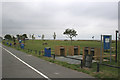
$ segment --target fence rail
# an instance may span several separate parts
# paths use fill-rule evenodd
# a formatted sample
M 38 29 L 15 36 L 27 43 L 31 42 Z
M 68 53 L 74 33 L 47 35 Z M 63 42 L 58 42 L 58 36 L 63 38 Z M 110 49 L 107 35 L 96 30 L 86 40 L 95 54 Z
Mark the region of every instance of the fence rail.
M 97 72 L 101 71 L 100 70 L 99 67 L 100 69 L 100 65 L 108 66 L 109 67 L 116 68 L 120 69 L 120 67 L 118 66 L 109 65 L 109 64 L 97 63 Z

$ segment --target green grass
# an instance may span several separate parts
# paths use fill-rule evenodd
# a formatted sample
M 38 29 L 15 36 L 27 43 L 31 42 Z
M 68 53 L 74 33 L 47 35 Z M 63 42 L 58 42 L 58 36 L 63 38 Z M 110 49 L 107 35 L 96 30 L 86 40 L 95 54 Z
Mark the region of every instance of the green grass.
M 39 50 L 44 50 L 45 47 L 50 47 L 53 51 L 55 48 L 55 46 L 67 46 L 71 45 L 71 41 L 64 41 L 54 40 L 56 41 L 52 40 L 48 40 L 42 41 L 44 40 L 26 40 L 25 44 L 26 46 L 24 47 L 28 49 Z M 76 46 L 80 46 L 81 52 L 83 48 L 84 47 L 95 47 L 100 48 L 101 47 L 101 43 L 98 41 L 72 41 L 72 45 Z M 115 43 L 112 43 L 112 47 L 115 47 Z M 41 45 L 44 43 L 48 43 L 48 45 Z M 12 41 L 8 41 L 12 43 L 14 42 Z
M 27 51 L 26 49 L 23 50 L 17 47 L 13 47 L 13 46 L 11 47 L 21 51 L 26 52 L 28 54 L 30 54 L 45 60 L 59 65 L 75 70 L 77 70 L 77 71 L 86 73 L 97 78 L 116 78 L 118 77 L 118 69 L 105 66 L 101 65 L 100 66 L 100 72 L 98 73 L 96 72 L 97 66 L 97 64 L 95 63 L 92 64 L 92 68 L 82 68 L 81 70 L 80 65 L 81 64 L 75 65 L 77 64 L 71 64 L 64 62 L 56 60 L 54 60 L 51 58 L 46 57 L 42 56 L 43 54 L 40 55 L 36 54 L 34 53 L 36 52 L 32 52 L 32 53 Z M 26 45 L 25 48 L 35 50 L 39 50 L 37 51 L 42 50 L 44 50 L 45 47 L 51 47 L 52 50 L 54 50 L 55 46 L 58 45 L 56 46 L 61 45 L 59 46 L 63 45 L 67 46 L 71 45 L 70 42 L 71 41 L 60 41 L 48 40 L 44 41 L 40 40 L 36 40 L 32 41 L 33 40 L 27 40 L 25 44 Z M 81 49 L 81 55 L 82 53 L 82 48 L 85 47 L 96 47 L 100 48 L 101 47 L 100 42 L 96 41 L 74 41 L 73 40 L 72 45 L 78 46 L 76 45 L 79 45 Z M 119 65 L 113 61 L 112 63 L 108 62 L 104 62 L 102 63 L 109 64 L 117 66 Z M 49 44 L 47 45 L 41 45 L 45 42 Z M 115 47 L 115 43 L 114 44 L 113 42 L 112 47 Z M 8 41 L 12 43 L 14 42 L 10 41 Z M 51 52 L 53 53 L 55 52 Z M 109 79 L 111 80 L 113 79 Z

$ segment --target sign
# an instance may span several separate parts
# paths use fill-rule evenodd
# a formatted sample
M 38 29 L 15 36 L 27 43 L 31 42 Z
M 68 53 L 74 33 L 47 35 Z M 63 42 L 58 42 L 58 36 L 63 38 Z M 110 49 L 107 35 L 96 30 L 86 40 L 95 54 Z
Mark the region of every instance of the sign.
M 111 35 L 103 35 L 104 47 L 105 50 L 110 49 L 111 39 Z

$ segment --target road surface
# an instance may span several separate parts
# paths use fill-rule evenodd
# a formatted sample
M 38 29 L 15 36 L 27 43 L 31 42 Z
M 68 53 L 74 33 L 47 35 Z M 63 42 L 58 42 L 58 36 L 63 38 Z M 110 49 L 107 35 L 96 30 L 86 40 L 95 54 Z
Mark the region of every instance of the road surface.
M 47 80 L 53 80 L 62 79 L 67 80 L 65 79 L 71 80 L 69 79 L 73 80 L 76 79 L 80 80 L 81 78 L 81 80 L 85 79 L 86 80 L 91 80 L 89 79 L 93 80 L 95 78 L 91 76 L 90 76 L 87 74 L 66 68 L 56 64 L 52 63 L 49 62 L 36 57 L 25 53 L 23 52 L 18 51 L 12 48 L 4 46 L 0 47 L 1 49 L 2 47 L 2 78 L 23 78 L 27 79 L 28 78 L 33 78 L 31 79 L 36 78 L 38 80 L 42 79 Z

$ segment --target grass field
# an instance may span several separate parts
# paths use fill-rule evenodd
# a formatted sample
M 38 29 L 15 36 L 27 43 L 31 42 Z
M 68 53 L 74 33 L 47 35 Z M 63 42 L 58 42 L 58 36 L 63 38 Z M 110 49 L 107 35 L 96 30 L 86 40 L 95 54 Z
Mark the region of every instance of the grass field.
M 57 46 L 67 46 L 71 45 L 71 41 L 64 41 L 60 40 L 62 41 L 58 40 L 53 41 L 55 40 L 44 40 L 46 41 L 40 40 L 26 40 L 25 43 L 26 46 L 24 47 L 27 48 L 37 50 L 42 50 L 46 47 L 50 47 L 53 51 L 56 45 Z M 101 46 L 101 42 L 99 41 L 84 41 L 80 40 L 82 41 L 72 41 L 72 45 L 77 46 L 79 45 L 82 51 L 83 47 L 95 47 L 100 48 Z M 115 47 L 115 43 L 116 42 L 112 43 L 112 47 L 116 48 Z M 43 43 L 49 43 L 47 45 L 43 45 Z M 14 42 L 12 41 L 8 41 L 12 43 Z
M 29 53 L 31 52 L 29 52 L 25 49 L 23 50 L 17 47 L 12 47 L 14 48 L 27 53 L 38 57 L 51 62 L 58 64 L 65 67 L 70 68 L 74 70 L 76 70 L 80 72 L 83 72 L 95 77 L 100 78 L 112 78 L 109 80 L 116 80 L 113 78 L 117 78 L 118 76 L 118 69 L 113 68 L 105 66 L 102 66 L 101 64 L 100 68 L 100 72 L 98 74 L 96 71 L 97 67 L 96 63 L 94 63 L 92 64 L 92 68 L 85 68 L 81 69 L 80 67 L 80 63 L 79 65 L 73 64 L 68 64 L 68 63 L 56 60 L 51 59 L 53 58 L 49 58 L 42 56 L 41 56 L 37 54 L 34 53 L 36 52 Z M 64 41 L 54 40 L 56 41 L 52 40 L 44 40 L 46 41 L 38 40 L 33 40 L 35 41 L 31 40 L 26 40 L 25 44 L 25 48 L 35 50 L 44 50 L 45 47 L 51 47 L 52 50 L 54 50 L 55 46 L 59 46 L 57 45 L 64 46 L 62 45 L 67 46 L 71 45 L 71 42 L 69 41 Z M 72 45 L 78 46 L 76 45 L 79 45 L 81 49 L 81 55 L 82 53 L 82 48 L 85 47 L 96 47 L 100 48 L 101 46 L 101 42 L 99 41 L 74 41 L 73 40 Z M 111 62 L 113 63 L 108 62 L 104 62 L 102 63 L 109 64 L 113 65 L 118 66 L 118 63 L 115 63 L 115 61 Z M 112 46 L 113 47 L 115 47 L 115 43 L 113 41 Z M 48 45 L 43 45 L 43 43 L 48 43 Z M 8 43 L 13 43 L 13 41 L 9 41 L 10 42 Z M 5 42 L 9 42 L 7 41 L 5 41 Z M 115 54 L 115 52 L 112 53 Z

